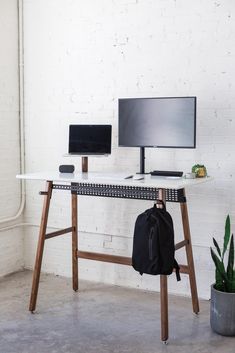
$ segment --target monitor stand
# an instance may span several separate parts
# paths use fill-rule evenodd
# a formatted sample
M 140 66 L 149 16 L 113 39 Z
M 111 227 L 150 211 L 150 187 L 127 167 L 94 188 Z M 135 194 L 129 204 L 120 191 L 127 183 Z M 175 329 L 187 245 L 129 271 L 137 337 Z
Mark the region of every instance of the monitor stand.
M 147 174 L 149 173 L 145 173 L 145 147 L 140 147 L 140 171 L 135 174 Z

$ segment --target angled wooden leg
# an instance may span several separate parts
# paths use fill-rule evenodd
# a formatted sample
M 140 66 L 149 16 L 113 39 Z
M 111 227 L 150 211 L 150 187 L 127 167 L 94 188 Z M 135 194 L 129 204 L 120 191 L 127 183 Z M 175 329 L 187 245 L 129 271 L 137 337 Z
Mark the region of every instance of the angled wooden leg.
M 40 277 L 41 268 L 44 246 L 45 238 L 48 218 L 50 202 L 52 191 L 52 183 L 53 182 L 49 181 L 46 184 L 46 191 L 42 193 L 44 196 L 43 210 L 42 212 L 40 228 L 38 242 L 36 257 L 34 270 L 33 274 L 33 278 L 31 294 L 29 309 L 32 313 L 35 310 L 36 306 L 37 297 Z
M 160 275 L 160 295 L 161 315 L 161 340 L 165 343 L 168 339 L 169 332 L 168 325 L 168 293 L 167 280 L 167 276 L 165 275 Z M 166 198 L 166 194 L 165 189 L 159 189 L 158 195 L 158 199 L 163 201 L 165 204 Z M 159 207 L 163 207 L 160 204 Z
M 165 342 L 168 340 L 168 297 L 167 280 L 167 276 L 165 275 L 160 275 L 160 290 L 161 310 L 161 340 Z
M 190 287 L 191 289 L 192 304 L 194 313 L 198 314 L 200 310 L 199 309 L 199 303 L 197 289 L 195 271 L 194 264 L 192 247 L 190 231 L 189 220 L 188 215 L 187 204 L 185 201 L 184 203 L 180 203 L 182 220 L 184 233 L 184 239 L 188 241 L 186 245 L 186 253 L 189 272 Z M 184 197 L 185 195 L 185 189 L 184 191 Z
M 73 290 L 76 291 L 78 290 L 78 258 L 77 254 L 78 248 L 78 238 L 77 219 L 77 194 L 73 193 L 71 194 L 72 202 L 72 229 L 73 227 L 72 234 L 72 266 L 73 286 Z

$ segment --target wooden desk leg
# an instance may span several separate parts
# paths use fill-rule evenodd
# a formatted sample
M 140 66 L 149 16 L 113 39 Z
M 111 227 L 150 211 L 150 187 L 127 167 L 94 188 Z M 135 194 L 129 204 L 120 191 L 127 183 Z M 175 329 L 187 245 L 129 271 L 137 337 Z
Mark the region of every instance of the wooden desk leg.
M 44 246 L 45 238 L 48 218 L 50 202 L 52 191 L 52 183 L 53 182 L 49 181 L 46 184 L 46 190 L 44 198 L 43 209 L 41 219 L 40 229 L 39 234 L 37 250 L 35 264 L 33 275 L 33 278 L 31 294 L 29 309 L 32 313 L 35 310 L 36 306 L 37 297 L 40 277 L 41 268 Z
M 189 220 L 188 215 L 187 204 L 185 201 L 184 203 L 180 203 L 182 220 L 184 233 L 184 238 L 189 242 L 186 246 L 186 252 L 187 260 L 189 271 L 189 276 L 191 292 L 192 302 L 193 309 L 194 313 L 198 314 L 200 310 L 199 309 L 199 303 L 197 289 L 195 271 L 194 264 L 192 247 L 190 231 Z M 185 189 L 184 191 L 184 197 L 185 195 Z
M 73 286 L 73 290 L 76 291 L 78 290 L 78 259 L 77 255 L 78 245 L 78 238 L 77 219 L 77 194 L 73 194 L 71 195 L 72 199 L 72 225 L 73 229 L 72 234 L 72 266 Z
M 160 295 L 161 315 L 161 340 L 165 343 L 168 339 L 168 334 L 169 336 L 168 329 L 168 295 L 167 280 L 167 276 L 165 275 L 160 275 Z M 166 194 L 165 189 L 159 189 L 158 198 L 158 199 L 163 201 L 165 204 L 166 198 Z M 161 205 L 158 206 L 161 207 Z
M 165 342 L 168 340 L 168 297 L 167 280 L 167 276 L 165 275 L 160 275 L 160 291 L 161 311 L 161 340 Z

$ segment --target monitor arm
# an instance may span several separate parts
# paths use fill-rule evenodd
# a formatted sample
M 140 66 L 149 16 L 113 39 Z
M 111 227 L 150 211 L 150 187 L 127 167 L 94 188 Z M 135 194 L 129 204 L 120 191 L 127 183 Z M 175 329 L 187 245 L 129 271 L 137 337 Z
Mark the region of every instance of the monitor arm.
M 145 147 L 140 147 L 140 170 L 139 174 L 145 174 Z

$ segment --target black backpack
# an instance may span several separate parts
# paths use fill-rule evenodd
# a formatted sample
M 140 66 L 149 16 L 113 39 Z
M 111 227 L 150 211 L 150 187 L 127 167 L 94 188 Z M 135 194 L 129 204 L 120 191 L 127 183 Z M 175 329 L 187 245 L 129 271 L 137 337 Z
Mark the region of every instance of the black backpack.
M 155 205 L 138 216 L 135 224 L 133 244 L 132 265 L 136 271 L 138 271 L 141 275 L 144 273 L 154 275 L 168 275 L 172 273 L 175 268 L 177 281 L 180 281 L 179 266 L 174 257 L 175 252 L 174 239 L 174 231 L 172 217 L 166 210 L 165 205 L 161 200 L 162 208 L 157 208 Z

